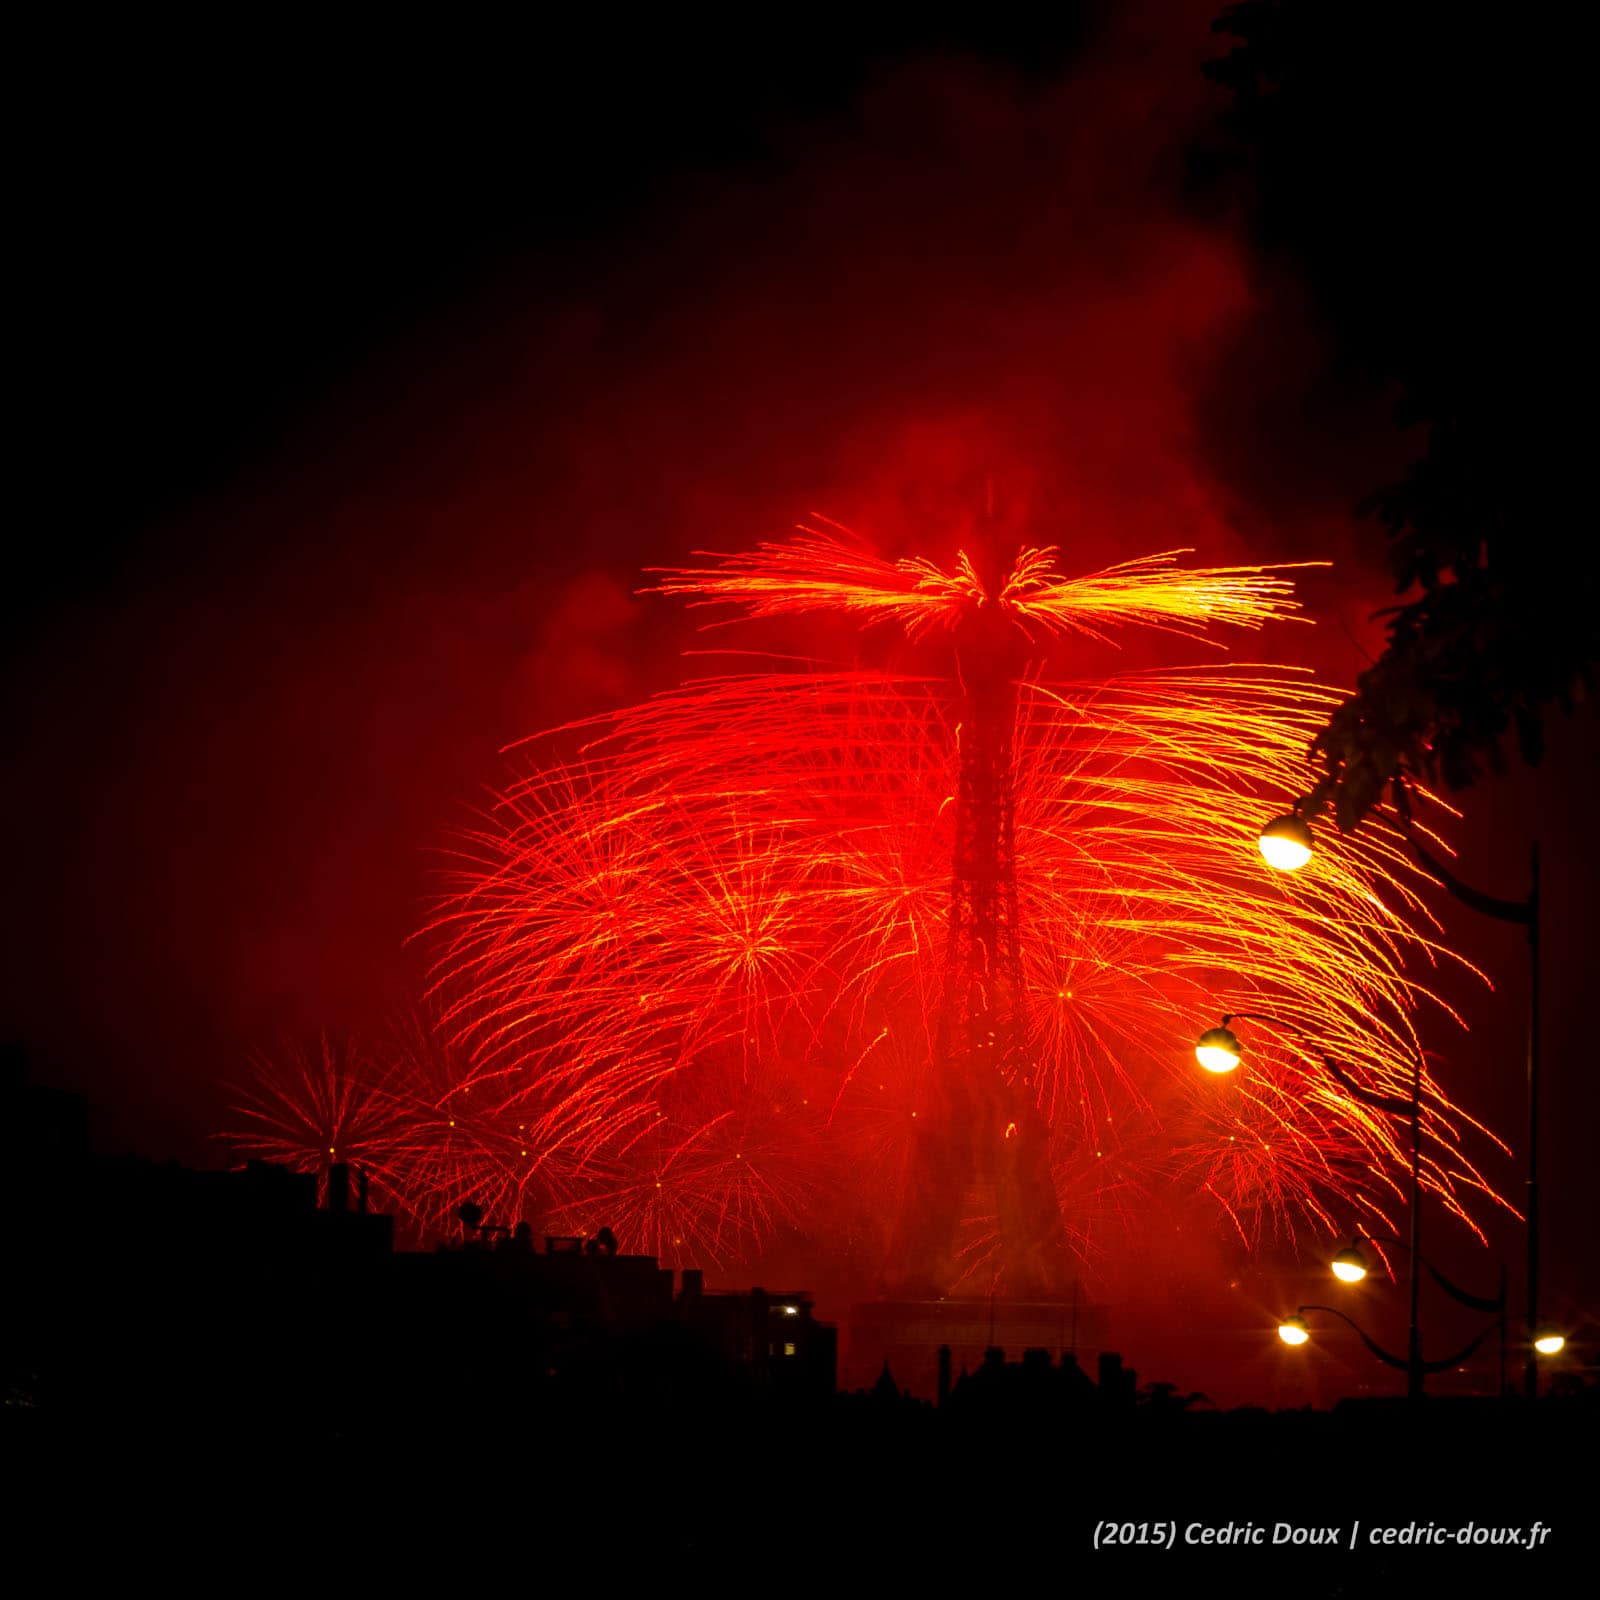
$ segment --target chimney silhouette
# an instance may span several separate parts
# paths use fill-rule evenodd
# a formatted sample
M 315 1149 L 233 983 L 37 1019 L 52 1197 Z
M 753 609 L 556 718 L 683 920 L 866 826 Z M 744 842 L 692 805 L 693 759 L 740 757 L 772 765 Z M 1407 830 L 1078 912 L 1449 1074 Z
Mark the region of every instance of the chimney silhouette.
M 335 1162 L 329 1167 L 327 1191 L 327 1210 L 334 1212 L 347 1212 L 350 1208 L 350 1168 L 347 1162 Z

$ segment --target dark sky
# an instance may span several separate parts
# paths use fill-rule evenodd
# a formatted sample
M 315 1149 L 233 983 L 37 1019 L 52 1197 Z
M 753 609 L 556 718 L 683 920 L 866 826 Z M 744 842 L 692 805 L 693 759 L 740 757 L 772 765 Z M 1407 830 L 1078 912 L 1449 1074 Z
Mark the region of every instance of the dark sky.
M 30 1046 L 40 1076 L 89 1091 L 103 1142 L 202 1160 L 227 1076 L 273 1035 L 374 1026 L 415 983 L 435 851 L 521 735 L 672 682 L 689 633 L 671 607 L 634 596 L 640 567 L 773 536 L 817 508 L 903 549 L 942 551 L 992 476 L 1010 515 L 1067 546 L 1074 565 L 1191 544 L 1208 560 L 1334 558 L 1303 592 L 1320 626 L 1296 654 L 1348 682 L 1380 640 L 1369 614 L 1388 599 L 1380 530 L 1348 512 L 1421 445 L 1390 420 L 1396 391 L 1352 359 L 1313 282 L 1256 227 L 1251 187 L 1216 120 L 1227 97 L 1202 77 L 1211 6 L 1056 7 L 1050 23 L 927 31 L 797 14 L 788 35 L 689 23 L 445 25 L 120 33 L 29 42 L 23 293 L 13 301 L 26 354 L 25 526 L 8 574 L 8 915 L 3 1025 Z M 1550 1071 L 1552 1288 L 1576 1307 L 1596 1219 L 1585 1164 L 1594 1090 L 1576 1087 L 1595 871 L 1582 845 L 1593 731 L 1558 729 L 1549 766 L 1468 797 L 1463 869 L 1512 895 L 1533 825 L 1551 854 Z M 1520 969 L 1515 935 L 1450 912 L 1450 933 L 1497 977 L 1499 997 L 1463 996 L 1473 1033 L 1436 1042 L 1462 1059 L 1474 1108 L 1519 1140 Z

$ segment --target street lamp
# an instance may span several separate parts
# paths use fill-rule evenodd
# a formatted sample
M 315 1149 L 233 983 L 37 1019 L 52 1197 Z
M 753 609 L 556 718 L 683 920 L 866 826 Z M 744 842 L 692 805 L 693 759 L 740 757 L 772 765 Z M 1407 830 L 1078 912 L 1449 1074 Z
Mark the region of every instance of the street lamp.
M 1337 1308 L 1318 1305 L 1301 1305 L 1294 1313 L 1282 1318 L 1278 1326 L 1278 1337 L 1286 1344 L 1297 1347 L 1306 1344 L 1311 1336 L 1305 1313 L 1322 1312 L 1338 1317 L 1354 1330 L 1372 1354 L 1387 1364 L 1402 1370 L 1425 1373 L 1446 1371 L 1471 1357 L 1491 1331 L 1498 1327 L 1502 1336 L 1501 1375 L 1503 1392 L 1505 1319 L 1504 1313 L 1482 1330 L 1463 1348 L 1447 1357 L 1436 1360 L 1414 1362 L 1386 1350 L 1370 1337 L 1352 1318 Z M 1547 1326 L 1540 1329 L 1531 1343 L 1531 1349 L 1539 1355 L 1552 1356 L 1564 1349 L 1565 1341 L 1563 1334 Z
M 1224 1026 L 1205 1031 L 1196 1043 L 1195 1052 L 1199 1064 L 1209 1072 L 1220 1074 L 1230 1072 L 1239 1066 L 1242 1055 L 1242 1047 L 1237 1037 L 1226 1025 L 1229 1018 L 1224 1018 Z
M 1346 1283 L 1359 1282 L 1367 1276 L 1369 1268 L 1360 1247 L 1360 1241 L 1411 1248 L 1407 1241 L 1392 1235 L 1380 1237 L 1357 1233 L 1348 1247 L 1339 1251 L 1330 1261 L 1330 1267 L 1335 1277 Z M 1418 1255 L 1418 1262 L 1447 1294 L 1469 1308 L 1490 1313 L 1502 1311 L 1505 1303 L 1503 1284 L 1499 1295 L 1493 1298 L 1477 1296 L 1459 1287 L 1425 1257 Z
M 1538 1121 L 1540 1066 L 1540 867 L 1537 841 L 1530 847 L 1530 891 L 1524 900 L 1508 900 L 1489 895 L 1460 880 L 1422 844 L 1411 829 L 1405 790 L 1396 779 L 1396 794 L 1401 832 L 1424 871 L 1463 904 L 1493 919 L 1526 927 L 1529 956 L 1529 1004 L 1527 1060 L 1528 1148 L 1526 1187 L 1526 1240 L 1527 1320 L 1531 1326 L 1538 1326 L 1540 1260 L 1539 1249 Z M 1297 809 L 1267 823 L 1260 838 L 1260 850 L 1268 864 L 1279 870 L 1297 870 L 1310 859 L 1314 848 L 1312 833 Z M 1538 1366 L 1531 1348 L 1525 1364 L 1525 1395 L 1530 1402 L 1538 1397 Z
M 1503 1395 L 1506 1389 L 1505 1376 L 1507 1345 L 1507 1297 L 1504 1265 L 1500 1269 L 1498 1295 L 1492 1298 L 1475 1295 L 1456 1284 L 1424 1255 L 1414 1253 L 1413 1279 L 1418 1265 L 1426 1270 L 1440 1288 L 1459 1303 L 1471 1309 L 1496 1316 L 1500 1334 L 1500 1359 L 1499 1392 Z M 1406 1241 L 1392 1235 L 1381 1237 L 1357 1233 L 1348 1247 L 1339 1251 L 1330 1261 L 1330 1268 L 1335 1278 L 1345 1283 L 1355 1283 L 1366 1279 L 1369 1269 L 1360 1247 L 1363 1238 L 1373 1244 L 1386 1244 L 1411 1249 Z
M 1287 1344 L 1297 1347 L 1308 1342 L 1310 1334 L 1306 1313 L 1324 1313 L 1340 1319 L 1355 1332 L 1369 1351 L 1382 1362 L 1410 1374 L 1413 1398 L 1420 1397 L 1422 1374 L 1446 1371 L 1470 1358 L 1497 1324 L 1492 1323 L 1477 1334 L 1469 1343 L 1447 1357 L 1425 1362 L 1415 1350 L 1404 1358 L 1386 1350 L 1368 1335 L 1355 1320 L 1338 1308 L 1321 1305 L 1300 1305 L 1294 1313 L 1282 1319 L 1278 1329 L 1279 1337 Z
M 1366 1107 L 1409 1119 L 1411 1151 L 1409 1195 L 1410 1219 L 1410 1312 L 1408 1370 L 1408 1396 L 1418 1400 L 1422 1399 L 1424 1370 L 1418 1322 L 1420 1242 L 1420 1176 L 1421 1052 L 1413 1052 L 1411 1096 L 1405 1097 L 1378 1094 L 1358 1084 L 1327 1054 L 1319 1051 L 1326 1071 L 1354 1099 Z M 1207 1031 L 1196 1045 L 1196 1054 L 1202 1065 L 1209 1064 L 1201 1054 L 1203 1048 L 1225 1054 L 1231 1048 L 1234 1067 L 1242 1057 L 1242 1046 L 1228 1025 L 1235 1020 L 1257 1020 L 1280 1026 L 1309 1044 L 1302 1028 L 1270 1013 L 1224 1014 L 1220 1028 Z M 1231 1043 L 1226 1046 L 1215 1041 L 1223 1033 Z M 1212 1071 L 1230 1070 L 1210 1065 Z
M 1296 813 L 1291 812 L 1274 819 L 1264 827 L 1258 841 L 1260 852 L 1267 863 L 1276 869 L 1286 871 L 1297 870 L 1309 862 L 1313 854 L 1313 837 L 1308 824 Z
M 1367 1276 L 1368 1268 L 1359 1250 L 1353 1247 L 1341 1251 L 1332 1259 L 1331 1269 L 1335 1277 L 1341 1281 L 1349 1283 L 1359 1282 Z

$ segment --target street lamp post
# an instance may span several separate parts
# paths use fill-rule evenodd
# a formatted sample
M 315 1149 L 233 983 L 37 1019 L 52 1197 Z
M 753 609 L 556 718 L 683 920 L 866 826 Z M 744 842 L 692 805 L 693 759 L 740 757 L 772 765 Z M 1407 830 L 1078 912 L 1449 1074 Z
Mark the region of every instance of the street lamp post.
M 1527 1065 L 1526 1284 L 1526 1314 L 1530 1329 L 1539 1327 L 1540 1230 L 1538 1160 L 1540 1057 L 1540 865 L 1537 841 L 1530 846 L 1530 891 L 1523 901 L 1510 901 L 1486 894 L 1459 879 L 1423 845 L 1407 827 L 1406 838 L 1423 869 L 1460 902 L 1491 918 L 1526 927 L 1529 959 L 1529 991 Z M 1538 1355 L 1530 1343 L 1524 1370 L 1524 1395 L 1531 1402 L 1538 1398 Z
M 1351 1097 L 1367 1107 L 1409 1119 L 1411 1152 L 1409 1191 L 1409 1251 L 1410 1257 L 1408 1354 L 1405 1366 L 1408 1373 L 1408 1395 L 1414 1400 L 1422 1399 L 1424 1370 L 1419 1325 L 1421 1187 L 1420 1182 L 1421 1053 L 1413 1050 L 1411 1097 L 1381 1095 L 1358 1084 L 1327 1054 L 1319 1051 L 1326 1070 Z M 1224 1014 L 1220 1028 L 1207 1031 L 1196 1046 L 1197 1059 L 1211 1071 L 1225 1070 L 1220 1065 L 1230 1054 L 1236 1067 L 1243 1051 L 1228 1024 L 1236 1020 L 1260 1020 L 1282 1027 L 1309 1043 L 1301 1029 L 1287 1020 L 1266 1012 Z
M 1498 1328 L 1501 1336 L 1501 1387 L 1504 1392 L 1504 1355 L 1507 1314 L 1502 1303 L 1499 1315 L 1466 1345 L 1449 1356 L 1432 1361 L 1414 1362 L 1386 1350 L 1374 1340 L 1346 1313 L 1335 1307 L 1307 1303 L 1281 1320 L 1277 1330 L 1281 1341 L 1293 1347 L 1304 1346 L 1311 1336 L 1305 1313 L 1322 1312 L 1339 1318 L 1355 1331 L 1371 1353 L 1389 1365 L 1412 1373 L 1442 1372 L 1472 1357 L 1489 1333 Z M 1564 1347 L 1565 1339 L 1555 1329 L 1536 1327 L 1530 1330 L 1530 1349 L 1540 1355 L 1554 1356 Z
M 1469 1343 L 1447 1357 L 1429 1361 L 1422 1360 L 1419 1350 L 1414 1349 L 1403 1358 L 1383 1348 L 1346 1312 L 1331 1306 L 1310 1304 L 1299 1306 L 1295 1313 L 1283 1319 L 1278 1328 L 1279 1336 L 1285 1343 L 1296 1346 L 1304 1345 L 1311 1336 L 1305 1318 L 1307 1313 L 1325 1313 L 1336 1317 L 1354 1330 L 1368 1350 L 1382 1362 L 1408 1372 L 1408 1396 L 1413 1400 L 1421 1398 L 1423 1374 L 1445 1371 L 1470 1358 L 1497 1324 L 1492 1323 L 1477 1334 Z
M 1357 1282 L 1367 1274 L 1366 1262 L 1359 1249 L 1360 1240 L 1403 1246 L 1410 1256 L 1407 1354 L 1404 1359 L 1382 1349 L 1345 1313 L 1332 1307 L 1304 1306 L 1279 1326 L 1280 1338 L 1292 1345 L 1304 1344 L 1310 1337 L 1301 1312 L 1326 1311 L 1347 1322 L 1377 1356 L 1408 1374 L 1407 1398 L 1419 1402 L 1424 1396 L 1424 1375 L 1445 1370 L 1472 1355 L 1494 1327 L 1500 1329 L 1500 1393 L 1504 1393 L 1507 1311 L 1505 1273 L 1502 1265 L 1498 1295 L 1493 1301 L 1460 1288 L 1422 1254 L 1420 1224 L 1421 1054 L 1413 1052 L 1411 1096 L 1380 1095 L 1358 1084 L 1326 1052 L 1318 1052 L 1329 1075 L 1358 1102 L 1389 1114 L 1408 1118 L 1411 1140 L 1409 1240 L 1356 1233 L 1349 1247 L 1338 1252 L 1331 1264 L 1335 1276 L 1345 1282 Z M 1472 1309 L 1494 1314 L 1496 1319 L 1462 1350 L 1437 1361 L 1424 1360 L 1420 1333 L 1419 1300 L 1421 1272 L 1426 1270 L 1453 1299 Z M 1202 1066 L 1219 1075 L 1239 1067 L 1244 1048 L 1229 1024 L 1242 1020 L 1259 1020 L 1284 1028 L 1309 1044 L 1303 1029 L 1272 1013 L 1225 1013 L 1219 1026 L 1205 1031 L 1196 1043 L 1196 1056 Z M 1529 1315 L 1529 1361 L 1559 1352 L 1566 1342 L 1560 1333 Z
M 1366 1276 L 1368 1269 L 1359 1247 L 1363 1241 L 1376 1245 L 1396 1245 L 1409 1249 L 1408 1242 L 1394 1235 L 1377 1236 L 1358 1231 L 1353 1236 L 1350 1246 L 1340 1251 L 1333 1257 L 1331 1265 L 1335 1276 L 1343 1282 L 1358 1282 Z M 1418 1256 L 1420 1264 L 1447 1294 L 1469 1308 L 1485 1312 L 1499 1312 L 1505 1303 L 1502 1265 L 1502 1292 L 1493 1298 L 1475 1295 L 1457 1285 L 1426 1257 Z
M 1422 844 L 1411 828 L 1403 791 L 1398 792 L 1402 833 L 1423 870 L 1461 903 L 1493 919 L 1526 927 L 1529 958 L 1529 997 L 1527 1054 L 1526 1315 L 1530 1328 L 1539 1327 L 1540 1232 L 1538 1162 L 1540 1059 L 1540 865 L 1537 841 L 1530 846 L 1530 890 L 1525 900 L 1509 900 L 1486 894 L 1460 879 Z M 1259 844 L 1264 859 L 1278 870 L 1296 870 L 1310 860 L 1313 850 L 1312 833 L 1299 808 L 1266 824 Z M 1529 1402 L 1537 1400 L 1539 1379 L 1536 1353 L 1530 1345 L 1524 1369 L 1524 1391 Z
M 1500 1335 L 1500 1376 L 1497 1392 L 1504 1396 L 1507 1341 L 1507 1296 L 1504 1264 L 1500 1266 L 1498 1294 L 1493 1298 L 1476 1295 L 1456 1284 L 1423 1254 L 1413 1252 L 1412 1282 L 1416 1283 L 1418 1266 L 1426 1270 L 1440 1288 L 1459 1303 L 1471 1309 L 1495 1316 Z M 1357 1232 L 1352 1238 L 1350 1246 L 1338 1252 L 1330 1263 L 1333 1274 L 1340 1282 L 1353 1283 L 1366 1278 L 1368 1268 L 1359 1247 L 1362 1240 L 1375 1244 L 1395 1245 L 1412 1250 L 1407 1241 L 1392 1235 L 1378 1236 Z M 1415 1296 L 1413 1292 L 1413 1318 L 1415 1318 Z

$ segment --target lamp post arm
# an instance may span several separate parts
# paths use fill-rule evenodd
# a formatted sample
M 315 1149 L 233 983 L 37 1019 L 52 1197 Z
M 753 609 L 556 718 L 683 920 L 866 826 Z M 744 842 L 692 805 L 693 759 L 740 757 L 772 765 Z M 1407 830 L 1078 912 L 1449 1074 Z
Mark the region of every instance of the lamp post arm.
M 1504 1309 L 1505 1301 L 1504 1292 L 1492 1299 L 1475 1295 L 1461 1288 L 1450 1280 L 1437 1268 L 1423 1257 L 1423 1264 L 1440 1288 L 1461 1304 L 1471 1309 L 1495 1316 Z
M 1410 1116 L 1417 1110 L 1417 1103 L 1409 1097 L 1380 1095 L 1358 1084 L 1329 1056 L 1323 1054 L 1322 1059 L 1328 1073 L 1358 1102 L 1369 1107 L 1399 1116 Z
M 1349 1315 L 1336 1308 L 1322 1305 L 1303 1305 L 1298 1308 L 1298 1313 L 1313 1312 L 1324 1312 L 1335 1316 L 1351 1327 L 1372 1354 L 1380 1360 L 1402 1371 L 1410 1371 L 1412 1363 L 1406 1358 L 1397 1356 L 1380 1347 Z
M 1504 1290 L 1494 1298 L 1481 1297 L 1463 1289 L 1452 1281 L 1426 1257 L 1419 1253 L 1417 1258 L 1441 1289 L 1464 1306 L 1488 1314 L 1497 1314 L 1505 1308 Z M 1409 1251 L 1411 1247 L 1407 1241 L 1397 1236 L 1377 1237 L 1359 1232 L 1355 1237 L 1377 1244 L 1399 1245 Z
M 1502 921 L 1531 926 L 1535 912 L 1533 899 L 1514 901 L 1488 895 L 1461 880 L 1422 844 L 1408 827 L 1405 831 L 1406 840 L 1424 871 L 1445 887 L 1452 896 L 1480 913 Z
M 1259 1020 L 1268 1022 L 1284 1028 L 1304 1039 L 1304 1031 L 1297 1025 L 1275 1014 L 1258 1012 L 1248 1013 L 1225 1013 L 1222 1017 L 1222 1026 L 1227 1027 L 1233 1020 Z
M 1328 1055 L 1318 1051 L 1328 1073 L 1355 1099 L 1368 1107 L 1396 1115 L 1410 1116 L 1415 1108 L 1414 1101 L 1406 1097 L 1380 1095 L 1358 1084 Z M 1286 1019 L 1270 1013 L 1224 1013 L 1221 1025 L 1226 1028 L 1233 1020 L 1259 1020 L 1268 1022 L 1288 1030 L 1304 1043 L 1310 1043 L 1303 1029 Z
M 1463 1348 L 1447 1357 L 1422 1363 L 1424 1370 L 1428 1372 L 1442 1372 L 1467 1360 L 1475 1353 L 1489 1334 L 1497 1329 L 1499 1324 L 1495 1322 L 1486 1327 Z

